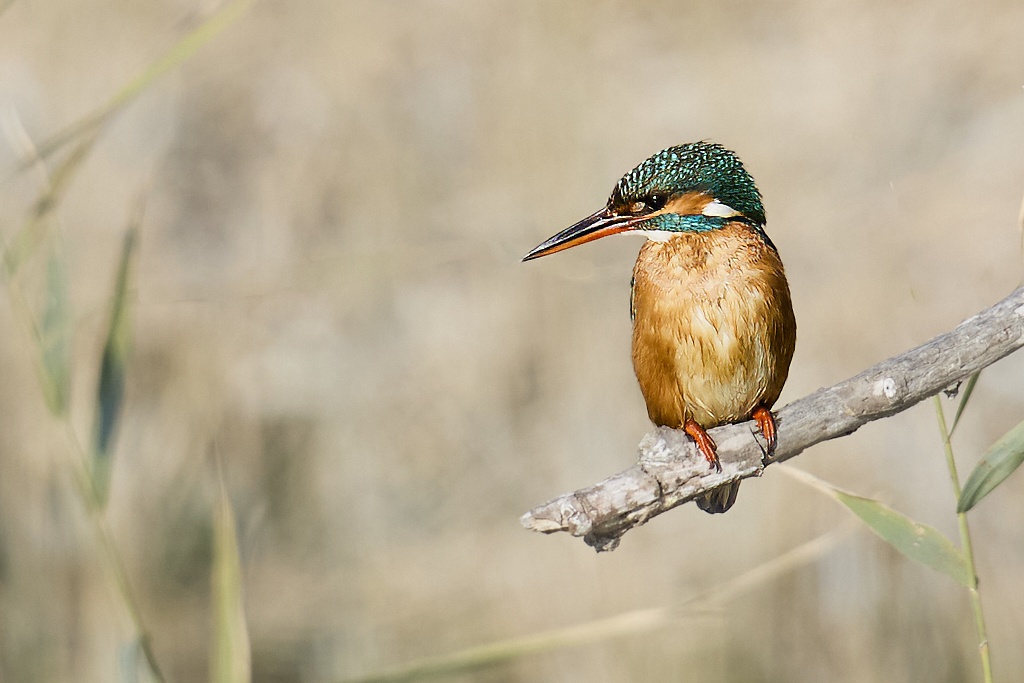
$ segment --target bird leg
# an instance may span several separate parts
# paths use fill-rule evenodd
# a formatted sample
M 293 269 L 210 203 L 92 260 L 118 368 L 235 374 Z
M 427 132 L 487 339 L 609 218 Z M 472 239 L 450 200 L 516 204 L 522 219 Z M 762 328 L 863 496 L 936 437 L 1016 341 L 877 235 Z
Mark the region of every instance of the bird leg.
M 701 426 L 692 419 L 688 418 L 683 425 L 683 429 L 695 442 L 701 452 L 714 470 L 721 472 L 722 470 L 716 451 L 717 447 L 713 439 Z
M 753 411 L 752 416 L 763 435 L 767 443 L 767 454 L 771 455 L 775 448 L 777 440 L 776 426 L 774 417 L 768 409 L 762 406 L 759 406 Z

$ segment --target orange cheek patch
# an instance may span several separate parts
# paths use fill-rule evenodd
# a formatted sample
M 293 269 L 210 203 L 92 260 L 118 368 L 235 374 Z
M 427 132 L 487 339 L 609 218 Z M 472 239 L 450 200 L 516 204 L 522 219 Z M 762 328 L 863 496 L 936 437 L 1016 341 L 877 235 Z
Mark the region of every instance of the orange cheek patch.
M 706 206 L 713 201 L 713 197 L 701 192 L 689 192 L 671 199 L 661 210 L 654 212 L 654 214 L 673 213 L 681 215 L 694 215 L 701 214 Z

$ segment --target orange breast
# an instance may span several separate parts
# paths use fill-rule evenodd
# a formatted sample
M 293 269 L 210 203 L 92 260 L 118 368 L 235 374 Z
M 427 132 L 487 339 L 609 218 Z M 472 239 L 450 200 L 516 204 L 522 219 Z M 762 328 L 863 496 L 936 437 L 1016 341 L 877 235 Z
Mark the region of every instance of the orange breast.
M 634 368 L 653 423 L 680 428 L 689 417 L 705 428 L 749 418 L 757 405 L 769 407 L 777 400 L 787 376 L 795 346 L 796 326 L 788 285 L 779 255 L 745 224 L 735 222 L 721 229 L 698 233 L 678 233 L 665 242 L 648 241 L 643 245 L 634 270 L 633 305 L 634 319 L 632 352 Z

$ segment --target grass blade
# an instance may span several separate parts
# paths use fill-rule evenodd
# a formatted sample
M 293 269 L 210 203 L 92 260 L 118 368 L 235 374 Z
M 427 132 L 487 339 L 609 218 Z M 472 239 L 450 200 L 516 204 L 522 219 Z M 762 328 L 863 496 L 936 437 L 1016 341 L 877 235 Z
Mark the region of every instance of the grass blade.
M 50 224 L 53 214 L 82 164 L 88 157 L 97 139 L 96 133 L 87 137 L 77 143 L 69 155 L 60 163 L 52 174 L 47 170 L 37 150 L 13 108 L 0 111 L 0 125 L 26 165 L 33 165 L 37 168 L 44 189 L 36 200 L 23 225 L 4 248 L 3 261 L 8 277 L 14 277 L 23 262 L 30 258 L 52 229 Z
M 98 387 L 93 437 L 93 483 L 100 501 L 105 502 L 108 491 L 114 440 L 116 429 L 123 405 L 126 365 L 130 344 L 130 326 L 127 295 L 131 261 L 137 234 L 137 226 L 133 225 L 125 235 L 112 301 L 107 337 L 103 349 Z
M 104 105 L 58 132 L 39 145 L 39 158 L 47 157 L 81 135 L 98 132 L 107 121 L 133 100 L 153 82 L 191 57 L 196 51 L 242 16 L 255 0 L 235 0 L 222 8 L 181 39 L 166 53 L 143 70 L 138 76 L 123 87 Z M 17 170 L 24 170 L 24 165 Z
M 727 603 L 757 589 L 774 580 L 821 558 L 848 536 L 849 528 L 827 533 L 792 549 L 734 578 L 688 598 L 671 607 L 660 607 L 636 610 L 579 624 L 493 642 L 444 655 L 421 659 L 391 670 L 354 678 L 345 679 L 344 683 L 406 683 L 440 677 L 447 679 L 539 653 L 598 643 L 617 638 L 637 635 L 668 626 L 690 615 L 688 608 L 702 609 Z
M 68 280 L 66 266 L 61 249 L 55 248 L 47 264 L 46 281 L 46 297 L 42 321 L 39 332 L 43 374 L 43 390 L 47 406 L 54 415 L 60 416 L 66 414 L 70 390 L 72 331 Z
M 878 501 L 844 491 L 810 474 L 791 467 L 781 467 L 792 477 L 829 495 L 845 506 L 866 524 L 871 530 L 905 556 L 949 576 L 964 587 L 971 587 L 971 578 L 964 555 L 953 545 L 951 541 L 934 528 L 914 521 L 901 513 Z
M 214 648 L 211 654 L 210 679 L 212 683 L 248 683 L 250 679 L 250 646 L 244 611 L 241 569 L 233 510 L 222 480 L 214 522 L 212 585 L 214 624 Z
M 986 452 L 969 476 L 965 483 L 958 502 L 957 512 L 962 513 L 968 511 L 998 486 L 1024 462 L 1024 421 L 1022 421 L 1003 436 Z
M 962 391 L 962 395 L 958 404 L 954 418 L 948 433 L 948 438 L 951 438 L 957 427 L 961 417 L 969 401 L 979 377 L 981 370 L 969 376 L 965 386 Z

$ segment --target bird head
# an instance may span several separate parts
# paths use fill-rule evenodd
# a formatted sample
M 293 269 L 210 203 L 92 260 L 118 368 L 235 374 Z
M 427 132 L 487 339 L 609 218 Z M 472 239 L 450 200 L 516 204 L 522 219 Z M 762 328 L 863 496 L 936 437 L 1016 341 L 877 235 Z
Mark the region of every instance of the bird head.
M 763 235 L 765 216 L 760 194 L 752 178 L 734 153 L 717 144 L 702 141 L 667 148 L 647 159 L 619 180 L 604 208 L 550 238 L 529 252 L 523 260 L 531 260 L 609 235 L 630 231 L 643 233 L 653 240 L 664 241 L 676 233 L 711 231 L 734 221 L 744 222 Z

